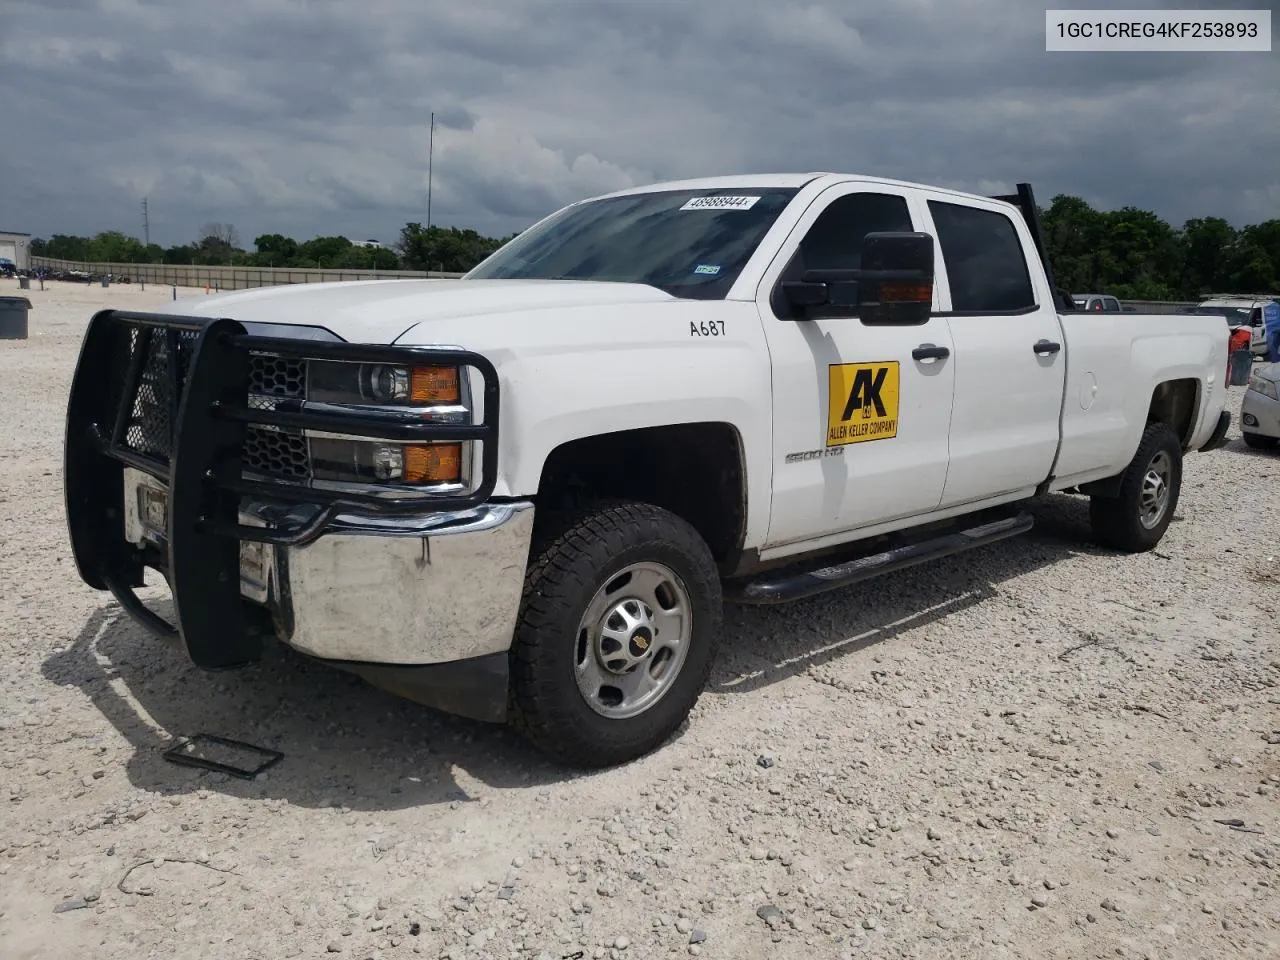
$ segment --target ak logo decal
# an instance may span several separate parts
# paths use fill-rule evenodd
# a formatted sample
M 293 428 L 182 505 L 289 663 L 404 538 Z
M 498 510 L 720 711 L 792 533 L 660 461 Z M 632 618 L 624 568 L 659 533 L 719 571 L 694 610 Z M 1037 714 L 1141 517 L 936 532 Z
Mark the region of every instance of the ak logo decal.
M 897 360 L 872 363 L 829 364 L 829 405 L 826 443 L 828 447 L 896 437 L 898 431 L 900 371 Z

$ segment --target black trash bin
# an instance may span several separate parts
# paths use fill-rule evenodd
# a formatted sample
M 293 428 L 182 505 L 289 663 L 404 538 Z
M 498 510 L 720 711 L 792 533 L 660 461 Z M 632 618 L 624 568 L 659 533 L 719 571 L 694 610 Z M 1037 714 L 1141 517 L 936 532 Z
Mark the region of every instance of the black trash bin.
M 26 339 L 28 335 L 28 312 L 31 308 L 31 302 L 26 297 L 4 296 L 0 298 L 0 339 Z
M 1229 369 L 1228 386 L 1242 386 L 1247 385 L 1251 377 L 1253 358 L 1251 349 L 1232 351 L 1229 355 Z

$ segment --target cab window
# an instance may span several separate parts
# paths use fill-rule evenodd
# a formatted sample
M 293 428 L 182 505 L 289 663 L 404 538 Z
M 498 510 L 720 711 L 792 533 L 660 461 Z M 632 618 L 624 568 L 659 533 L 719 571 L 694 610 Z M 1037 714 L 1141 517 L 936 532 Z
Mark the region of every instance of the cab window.
M 786 316 L 788 311 L 781 294 L 781 281 L 799 280 L 806 270 L 821 269 L 858 269 L 861 264 L 861 251 L 863 240 L 868 233 L 910 231 L 914 229 L 905 196 L 892 194 L 859 192 L 842 195 L 832 200 L 808 229 L 774 287 L 773 308 L 777 316 Z M 857 307 L 849 305 L 830 306 L 809 309 L 809 317 L 848 317 L 857 315 Z
M 1003 213 L 930 199 L 928 205 L 935 225 L 945 264 L 952 302 L 952 313 L 984 315 L 1027 312 L 1035 307 L 1036 302 L 1024 251 L 1011 219 Z

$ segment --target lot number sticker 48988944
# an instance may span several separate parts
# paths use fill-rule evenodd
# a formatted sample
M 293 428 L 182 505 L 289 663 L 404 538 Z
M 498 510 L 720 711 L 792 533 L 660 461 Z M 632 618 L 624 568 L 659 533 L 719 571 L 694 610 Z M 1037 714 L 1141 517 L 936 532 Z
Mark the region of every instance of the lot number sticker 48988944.
M 834 446 L 896 437 L 898 429 L 900 386 L 898 361 L 829 364 L 829 406 L 826 445 Z

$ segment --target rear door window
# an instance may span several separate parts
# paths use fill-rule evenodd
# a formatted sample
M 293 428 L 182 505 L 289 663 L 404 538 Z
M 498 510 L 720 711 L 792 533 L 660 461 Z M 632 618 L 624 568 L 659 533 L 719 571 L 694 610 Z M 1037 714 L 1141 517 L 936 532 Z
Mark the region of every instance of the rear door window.
M 946 268 L 954 313 L 992 314 L 1025 312 L 1037 306 L 1022 245 L 1012 221 L 1007 215 L 999 212 L 929 199 L 928 205 L 935 224 Z

